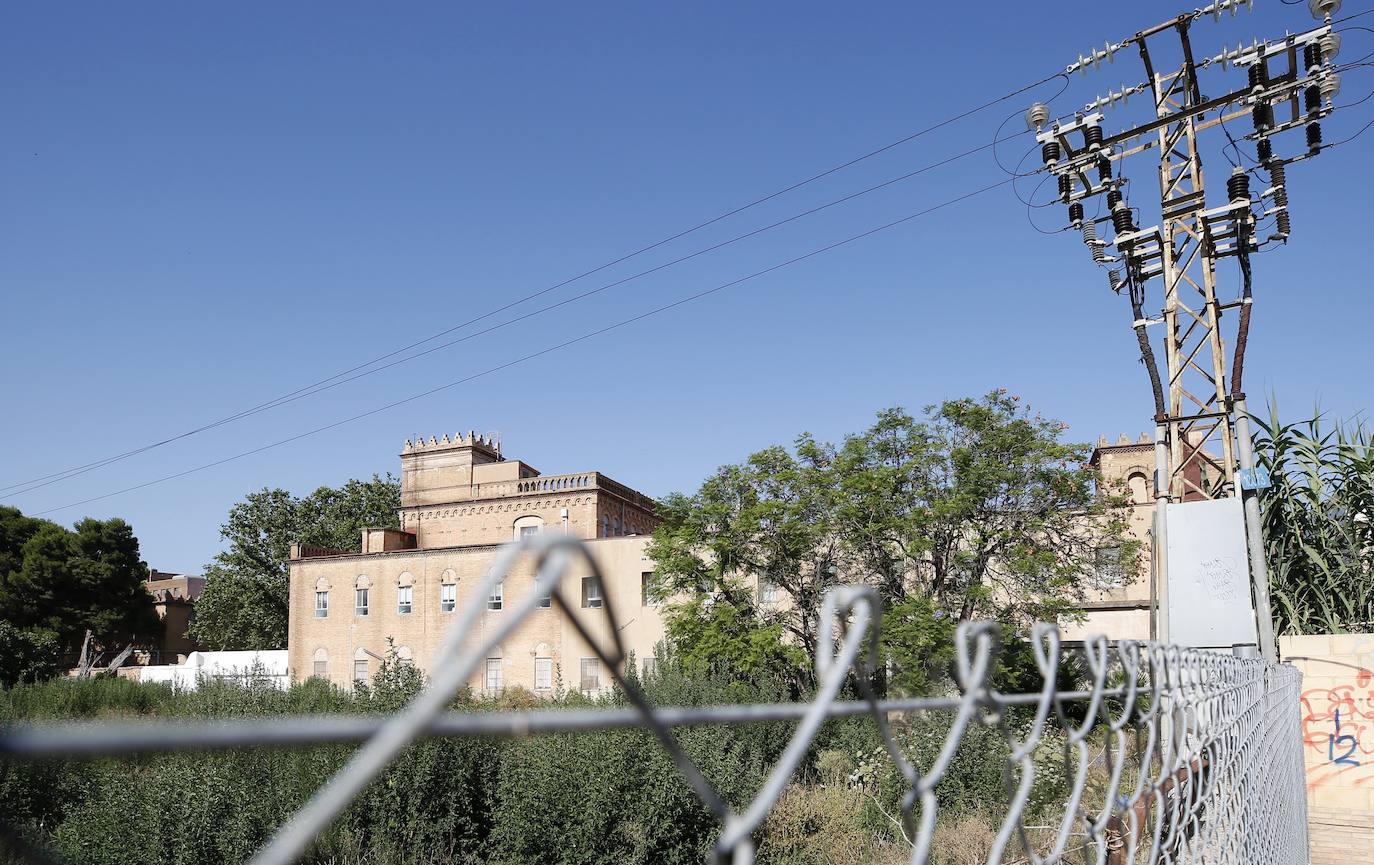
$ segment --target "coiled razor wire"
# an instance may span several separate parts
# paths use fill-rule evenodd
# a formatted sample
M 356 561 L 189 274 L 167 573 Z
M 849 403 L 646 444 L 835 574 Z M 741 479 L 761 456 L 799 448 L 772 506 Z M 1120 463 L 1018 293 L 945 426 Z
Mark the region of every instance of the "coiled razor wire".
M 600 569 L 582 541 L 548 533 L 500 549 L 476 596 L 485 597 L 527 553 L 536 561 L 535 587 L 478 643 L 464 647 L 484 610 L 475 603 L 451 627 L 431 666 L 431 682 L 403 710 L 387 718 L 324 716 L 222 722 L 90 723 L 11 727 L 0 734 L 0 756 L 29 759 L 362 741 L 362 747 L 255 855 L 250 865 L 293 863 L 405 746 L 420 737 L 454 735 L 524 736 L 544 732 L 648 727 L 721 828 L 713 853 L 714 862 L 747 865 L 755 860 L 754 836 L 790 781 L 826 718 L 869 715 L 904 783 L 899 820 L 914 865 L 928 863 L 940 810 L 936 790 L 972 725 L 1000 728 L 1011 749 L 1005 768 L 1009 804 L 986 861 L 991 865 L 1012 856 L 1031 865 L 1076 861 L 1113 865 L 1192 863 L 1294 865 L 1308 862 L 1305 787 L 1299 716 L 1300 673 L 1290 666 L 1149 642 L 1089 639 L 1083 643 L 1090 687 L 1082 691 L 1059 691 L 1060 637 L 1054 625 L 1036 624 L 1030 637 L 1042 685 L 1038 693 L 1004 694 L 993 689 L 998 625 L 966 621 L 956 631 L 954 678 L 957 696 L 880 701 L 871 688 L 881 620 L 879 596 L 867 586 L 840 586 L 826 593 L 820 622 L 816 693 L 809 703 L 690 707 L 653 707 L 625 674 L 626 653 L 610 595 L 602 599 L 610 638 L 599 641 L 562 595 L 561 578 L 577 560 L 599 580 Z M 609 671 L 631 706 L 620 710 L 545 710 L 467 713 L 443 711 L 492 648 L 507 638 L 539 603 L 548 595 Z M 687 724 L 741 723 L 767 720 L 797 720 L 792 737 L 752 801 L 739 812 L 731 808 L 684 751 L 672 729 Z M 1071 787 L 1048 837 L 1028 831 L 1026 810 L 1040 765 L 1034 760 L 1052 724 L 1063 732 L 1064 770 Z M 929 765 L 917 765 L 901 750 L 889 719 L 893 714 L 936 710 L 953 712 L 944 741 Z M 11 846 L 33 862 L 52 861 L 5 827 Z M 845 682 L 856 684 L 861 701 L 837 701 Z M 1075 724 L 1067 707 L 1083 704 Z M 1009 723 L 1010 709 L 1020 709 L 1019 723 Z

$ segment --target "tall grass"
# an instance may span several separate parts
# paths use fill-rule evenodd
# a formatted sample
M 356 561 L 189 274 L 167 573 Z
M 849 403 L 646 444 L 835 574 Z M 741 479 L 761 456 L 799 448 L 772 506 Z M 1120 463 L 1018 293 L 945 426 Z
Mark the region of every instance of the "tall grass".
M 717 825 L 647 730 L 634 729 L 501 740 L 471 737 L 414 742 L 315 843 L 302 861 L 319 865 L 523 865 L 527 863 L 687 863 L 704 861 L 717 832 Z M 7 824 L 30 840 L 50 846 L 69 861 L 103 865 L 208 865 L 244 861 L 353 753 L 353 746 L 331 745 L 296 749 L 242 748 L 210 753 L 152 754 L 133 759 L 54 760 L 35 763 L 0 761 L 0 810 Z M 205 682 L 193 692 L 111 678 L 61 679 L 0 690 L 0 726 L 75 718 L 213 718 L 394 711 L 417 693 L 422 678 L 413 667 L 387 662 L 369 685 L 348 693 L 314 679 L 282 691 L 265 682 Z M 727 800 L 740 807 L 753 795 L 790 735 L 790 723 L 687 728 L 679 732 L 682 746 Z M 703 705 L 735 702 L 745 695 L 727 678 L 687 678 L 670 667 L 643 684 L 652 701 Z M 517 690 L 490 699 L 461 694 L 452 705 L 468 711 L 497 711 L 532 705 L 583 707 L 621 704 L 618 694 L 591 701 L 575 693 L 544 701 Z M 778 700 L 782 690 L 762 681 L 751 696 Z
M 632 729 L 544 735 L 526 739 L 442 738 L 412 743 L 302 858 L 307 865 L 598 865 L 688 865 L 706 860 L 720 828 L 650 732 Z M 33 763 L 0 760 L 0 810 L 9 826 L 72 861 L 100 865 L 211 865 L 245 861 L 354 751 L 353 745 L 332 745 L 293 749 L 245 748 L 209 753 L 164 753 L 128 759 L 56 760 Z M 801 865 L 813 862 L 895 863 L 909 858 L 910 850 L 893 820 L 904 785 L 885 756 L 876 729 L 868 718 L 839 718 L 824 725 L 791 790 L 760 833 L 760 865 Z M 314 679 L 281 691 L 266 682 L 207 682 L 192 692 L 116 679 L 58 680 L 0 690 L 0 726 L 75 718 L 214 718 L 322 713 L 392 713 L 423 684 L 414 667 L 387 662 L 369 685 L 348 693 Z M 1011 749 L 999 731 L 974 724 L 936 792 L 943 820 L 950 823 L 937 839 L 938 863 L 962 865 L 983 848 L 1007 806 L 1005 767 Z M 684 750 L 733 807 L 740 810 L 756 793 L 791 735 L 792 723 L 682 727 L 676 732 Z M 689 676 L 669 663 L 642 683 L 647 697 L 656 704 L 693 705 L 783 699 L 785 684 L 760 680 L 746 690 L 729 677 Z M 930 766 L 951 722 L 946 713 L 920 713 L 896 724 L 897 739 L 917 765 Z M 497 711 L 536 705 L 578 707 L 624 705 L 620 694 L 591 700 L 574 693 L 545 700 L 514 690 L 498 698 L 457 697 L 454 708 Z M 1047 740 L 1043 780 L 1036 784 L 1031 810 L 1061 813 L 1066 793 L 1061 768 L 1062 740 Z
M 1273 485 L 1261 492 L 1262 521 L 1276 629 L 1281 634 L 1332 633 L 1366 633 L 1374 631 L 1374 481 L 1374 438 L 1359 420 L 1328 425 L 1319 414 L 1310 420 L 1286 424 L 1279 420 L 1277 409 L 1271 402 L 1269 420 L 1255 417 L 1258 429 L 1254 441 L 1260 464 L 1269 471 Z

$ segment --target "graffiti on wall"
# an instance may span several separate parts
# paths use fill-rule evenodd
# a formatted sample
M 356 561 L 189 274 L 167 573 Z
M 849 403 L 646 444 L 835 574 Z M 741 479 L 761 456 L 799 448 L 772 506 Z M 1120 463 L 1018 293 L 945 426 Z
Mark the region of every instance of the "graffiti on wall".
M 1302 693 L 1302 717 L 1308 787 L 1314 789 L 1337 781 L 1342 786 L 1374 785 L 1374 672 L 1365 667 L 1329 660 L 1323 662 L 1341 670 L 1334 686 L 1309 688 Z

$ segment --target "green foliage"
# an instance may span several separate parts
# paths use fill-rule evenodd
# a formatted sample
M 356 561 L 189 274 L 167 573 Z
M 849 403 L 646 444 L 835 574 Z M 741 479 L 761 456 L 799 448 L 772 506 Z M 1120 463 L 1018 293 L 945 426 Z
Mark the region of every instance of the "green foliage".
M 0 671 L 0 685 L 47 676 L 75 663 L 89 628 L 96 651 L 117 652 L 129 644 L 148 645 L 160 639 L 162 629 L 145 586 L 147 567 L 139 558 L 139 544 L 130 526 L 121 519 L 82 519 L 70 530 L 49 521 L 27 517 L 13 507 L 0 507 L 0 649 L 5 655 Z
M 706 673 L 723 668 L 748 680 L 779 676 L 787 677 L 805 664 L 805 654 L 795 644 L 782 641 L 783 625 L 756 608 L 746 587 L 740 586 L 733 591 L 716 596 L 704 594 L 689 596 L 673 606 L 673 614 L 665 622 L 666 636 L 680 662 L 697 673 Z
M 231 508 L 220 535 L 229 545 L 205 568 L 206 585 L 196 607 L 196 619 L 189 631 L 195 641 L 213 650 L 258 650 L 283 648 L 286 643 L 290 545 L 295 542 L 351 551 L 360 550 L 362 527 L 395 527 L 400 500 L 399 483 L 389 474 L 385 477 L 374 475 L 369 481 L 350 480 L 340 488 L 322 487 L 299 499 L 283 489 L 265 489 L 252 493 Z
M 5 621 L 0 621 L 0 683 L 11 684 L 22 682 L 36 682 L 56 675 L 61 671 L 62 649 L 54 632 L 40 629 L 21 629 Z
M 720 830 L 651 733 L 637 729 L 535 737 L 511 741 L 480 738 L 429 739 L 411 744 L 315 844 L 304 862 L 415 863 L 699 863 Z M 26 834 L 45 841 L 76 862 L 191 865 L 243 861 L 344 762 L 353 747 L 323 746 L 304 749 L 241 749 L 203 754 L 154 754 L 138 760 L 54 761 L 46 764 L 0 763 L 0 810 Z M 414 695 L 421 685 L 421 675 L 392 651 L 367 687 L 348 694 L 313 678 L 282 692 L 261 680 L 242 684 L 209 680 L 193 693 L 118 679 L 66 680 L 16 687 L 0 695 L 0 725 L 74 717 L 270 717 L 309 712 L 390 712 Z M 790 724 L 773 723 L 680 729 L 682 746 L 727 800 L 740 808 L 753 796 L 790 735 Z M 648 697 L 656 703 L 688 705 L 778 699 L 783 686 L 764 682 L 749 690 L 726 677 L 694 678 L 668 661 L 646 683 Z M 456 704 L 468 710 L 500 710 L 529 697 L 479 701 L 463 695 Z M 590 708 L 618 703 L 616 696 L 593 701 L 576 694 L 540 705 Z
M 1270 474 L 1272 486 L 1260 492 L 1262 523 L 1276 628 L 1282 634 L 1371 632 L 1374 628 L 1374 488 L 1374 441 L 1361 423 L 1339 424 L 1325 429 L 1321 415 L 1301 423 L 1281 424 L 1276 407 L 1271 404 L 1269 420 L 1255 418 L 1258 429 L 1254 439 L 1258 461 Z
M 683 780 L 676 767 L 652 734 L 644 729 L 535 737 L 510 744 L 502 762 L 491 861 L 495 863 L 555 862 L 564 863 L 697 863 L 704 861 L 720 826 Z M 791 726 L 777 723 L 727 727 L 687 728 L 676 731 L 683 749 L 727 801 L 741 808 L 754 794 L 784 746 Z M 780 688 L 761 682 L 757 691 L 741 688 L 736 680 L 721 676 L 691 677 L 675 664 L 667 663 L 645 683 L 646 695 L 653 703 L 679 705 L 718 704 L 777 697 Z
M 773 446 L 716 472 L 692 495 L 667 496 L 650 548 L 664 596 L 682 595 L 663 609 L 673 649 L 688 658 L 710 658 L 747 678 L 782 663 L 798 692 L 812 688 L 817 626 L 823 593 L 838 582 L 869 584 L 882 596 L 890 630 L 884 649 L 900 690 L 920 691 L 947 662 L 946 647 L 954 622 L 987 616 L 1015 626 L 1071 615 L 1087 590 L 1100 587 L 1094 556 L 1099 548 L 1120 548 L 1129 573 L 1140 546 L 1129 537 L 1123 491 L 1107 489 L 1087 464 L 1089 446 L 1059 441 L 1065 425 L 1036 414 L 1002 389 L 980 399 L 955 400 L 927 408 L 920 420 L 897 408 L 880 412 L 873 426 L 835 446 L 802 434 L 791 450 Z M 761 649 L 780 637 L 801 651 L 769 655 Z M 776 587 L 778 603 L 761 602 L 752 586 L 765 583 Z
M 893 663 L 894 673 L 888 684 L 903 694 L 928 694 L 934 683 L 943 679 L 954 659 L 954 633 L 957 625 L 952 616 L 936 608 L 934 600 L 928 597 L 913 595 L 896 602 L 884 610 L 882 636 L 884 649 Z
M 1014 774 L 1009 778 L 1005 770 L 1011 751 L 1004 729 L 974 722 L 966 729 L 935 791 L 942 821 L 955 821 L 968 816 L 1005 814 L 1010 785 L 1020 782 Z M 872 831 L 901 832 L 894 818 L 900 814 L 900 801 L 906 790 L 904 779 L 886 752 L 877 731 L 869 720 L 856 718 L 830 722 L 824 738 L 825 755 L 846 755 L 853 767 L 844 784 L 865 794 L 859 817 Z M 952 718 L 949 712 L 912 714 L 893 725 L 898 747 L 921 773 L 929 772 L 945 745 Z M 1028 814 L 1060 813 L 1069 789 L 1062 763 L 1062 736 L 1051 731 L 1033 757 L 1037 773 L 1028 803 Z M 1018 737 L 1025 737 L 1030 719 L 1011 716 L 1003 721 Z M 829 756 L 831 765 L 839 765 L 839 757 Z
M 306 853 L 304 863 L 378 863 L 382 865 L 525 865 L 529 863 L 701 863 L 721 830 L 649 730 L 630 729 L 534 736 L 525 739 L 447 738 L 413 742 Z M 203 754 L 153 754 L 138 760 L 0 762 L 0 807 L 10 825 L 75 861 L 129 865 L 202 865 L 245 861 L 355 750 L 345 745 L 299 749 L 239 749 Z M 756 838 L 760 863 L 903 862 L 910 856 L 894 818 L 904 785 L 885 755 L 871 718 L 834 719 L 823 726 L 809 757 Z M 349 693 L 312 678 L 283 692 L 260 679 L 245 684 L 208 679 L 194 693 L 118 679 L 59 680 L 0 692 L 0 726 L 65 718 L 178 718 L 275 717 L 303 713 L 393 712 L 421 688 L 421 675 L 392 650 L 368 686 Z M 742 809 L 756 793 L 793 732 L 789 723 L 678 727 L 680 745 L 733 808 Z M 1004 812 L 1009 779 L 1002 774 L 1009 749 L 1002 731 L 973 722 L 936 791 L 943 823 L 961 833 L 965 820 L 986 828 L 986 815 Z M 787 683 L 762 678 L 747 688 L 731 675 L 692 676 L 668 657 L 644 683 L 649 701 L 661 705 L 696 705 L 779 700 Z M 1034 757 L 1038 769 L 1028 815 L 1060 814 L 1067 796 L 1062 735 L 1052 731 Z M 906 715 L 894 722 L 898 744 L 917 766 L 928 770 L 946 739 L 951 712 Z M 533 700 L 526 695 L 476 701 L 464 693 L 454 705 L 468 711 L 501 710 Z M 590 708 L 624 704 L 621 695 L 592 700 L 573 694 L 538 706 Z M 1004 719 L 1024 735 L 1024 718 Z M 943 829 L 942 842 L 960 840 Z

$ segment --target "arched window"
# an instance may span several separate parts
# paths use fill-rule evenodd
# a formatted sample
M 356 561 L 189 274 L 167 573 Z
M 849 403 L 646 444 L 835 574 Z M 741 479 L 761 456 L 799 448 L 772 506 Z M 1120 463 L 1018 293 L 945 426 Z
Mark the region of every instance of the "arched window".
M 397 592 L 397 611 L 399 615 L 407 615 L 412 612 L 413 604 L 413 588 L 414 577 L 408 572 L 403 572 L 398 579 Z
M 1149 502 L 1149 483 L 1148 476 L 1142 471 L 1133 471 L 1128 478 L 1129 494 L 1131 502 L 1137 504 Z
M 499 693 L 503 687 L 503 650 L 499 645 L 493 647 L 489 650 L 484 669 L 484 688 L 487 693 L 492 694 Z
M 457 576 L 453 569 L 446 569 L 441 573 L 440 584 L 440 613 L 451 613 L 456 609 L 457 587 Z
M 314 652 L 313 659 L 312 677 L 328 680 L 328 654 L 325 648 L 320 647 Z
M 396 648 L 396 653 L 398 660 L 407 663 L 413 664 L 413 653 L 409 646 L 405 645 L 401 645 Z
M 314 618 L 327 618 L 329 606 L 329 592 L 330 584 L 326 578 L 322 577 L 317 580 L 315 587 Z
M 358 616 L 365 616 L 369 615 L 370 609 L 370 594 L 371 580 L 365 575 L 360 575 L 355 582 L 355 614 Z
M 534 688 L 536 692 L 549 692 L 552 688 L 552 660 L 548 644 L 540 642 L 534 650 Z
M 538 534 L 543 530 L 544 522 L 542 517 L 535 515 L 526 515 L 518 518 L 514 521 L 513 528 L 513 539 L 518 541 L 524 537 Z

